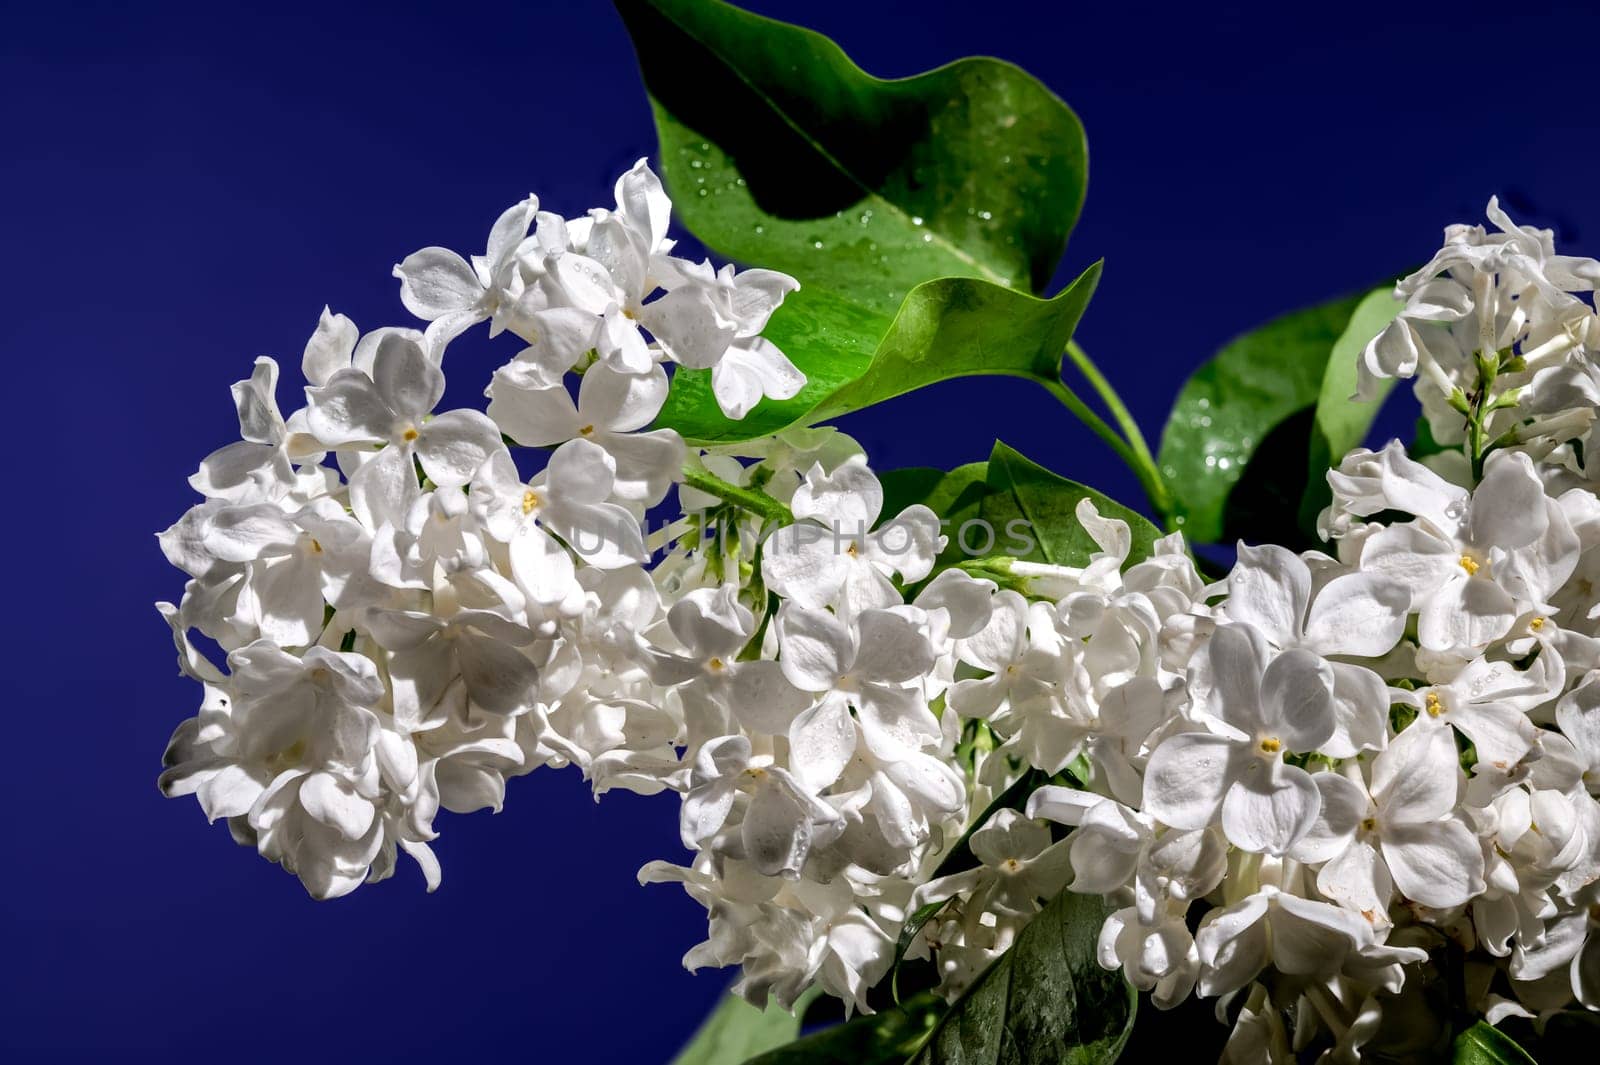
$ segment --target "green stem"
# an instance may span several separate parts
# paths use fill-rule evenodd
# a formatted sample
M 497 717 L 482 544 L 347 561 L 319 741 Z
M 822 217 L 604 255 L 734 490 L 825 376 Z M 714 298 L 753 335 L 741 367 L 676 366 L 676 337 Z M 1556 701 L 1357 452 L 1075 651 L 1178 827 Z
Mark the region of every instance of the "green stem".
M 1142 452 L 1127 442 L 1062 382 L 1041 379 L 1041 383 L 1070 411 L 1108 445 L 1137 476 L 1153 508 L 1165 519 L 1171 516 L 1172 505 L 1168 488 L 1146 446 Z
M 1133 450 L 1153 469 L 1156 465 L 1153 455 L 1137 423 L 1114 388 L 1076 340 L 1069 340 L 1066 351 L 1068 356 L 1101 398 L 1117 423 Z
M 686 467 L 683 471 L 683 483 L 779 525 L 793 524 L 794 519 L 787 506 L 775 498 L 759 490 L 735 485 L 720 478 L 701 467 Z

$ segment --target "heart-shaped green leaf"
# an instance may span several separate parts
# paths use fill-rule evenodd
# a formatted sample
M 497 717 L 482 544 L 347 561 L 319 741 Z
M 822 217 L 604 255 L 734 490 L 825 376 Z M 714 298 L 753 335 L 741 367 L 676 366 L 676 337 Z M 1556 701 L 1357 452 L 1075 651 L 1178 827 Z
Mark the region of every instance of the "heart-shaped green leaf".
M 1053 473 L 997 440 L 988 462 L 968 464 L 948 473 L 926 469 L 889 471 L 882 476 L 886 498 L 883 514 L 893 516 L 912 503 L 928 505 L 942 520 L 949 543 L 935 564 L 934 574 L 967 560 L 990 556 L 1001 556 L 1066 566 L 1084 566 L 1099 548 L 1077 519 L 1076 508 L 1083 499 L 1091 500 L 1102 517 L 1120 520 L 1128 524 L 1132 540 L 1127 565 L 1147 558 L 1161 532 L 1141 514 L 1089 488 Z
M 661 421 L 694 442 L 730 442 L 837 415 L 945 378 L 976 373 L 1010 374 L 1057 381 L 1063 349 L 1094 286 L 1095 267 L 1052 301 L 1034 299 L 1050 278 L 1083 202 L 1087 151 L 1080 122 L 1065 104 L 1019 68 L 988 58 L 967 58 L 913 78 L 886 81 L 866 75 L 831 41 L 809 30 L 749 14 L 717 0 L 616 0 L 635 43 L 659 132 L 661 168 L 680 220 L 709 247 L 728 257 L 791 273 L 802 282 L 764 331 L 809 377 L 805 391 L 785 404 L 764 404 L 742 423 L 721 417 L 702 372 L 679 372 Z
M 964 465 L 948 472 L 928 467 L 902 468 L 883 472 L 880 476 L 884 497 L 881 513 L 892 518 L 911 505 L 923 504 L 938 515 L 943 516 L 974 500 L 985 491 L 984 486 L 987 470 L 987 462 L 977 462 Z
M 1099 931 L 1111 908 L 1098 897 L 1062 892 L 1024 928 L 1009 951 L 993 964 L 949 1010 L 914 1061 L 915 1065 L 1106 1065 L 1115 1061 L 1132 1030 L 1138 996 L 1119 973 L 1103 970 L 1095 958 Z
M 1087 487 L 1057 475 L 998 441 L 989 460 L 986 481 L 989 492 L 978 504 L 977 515 L 999 532 L 1011 528 L 1026 529 L 1036 545 L 1032 551 L 1016 553 L 1016 557 L 1066 566 L 1084 566 L 1099 548 L 1077 519 L 1076 509 L 1081 500 L 1090 499 L 1102 517 L 1127 522 L 1133 540 L 1127 563 L 1134 563 L 1148 557 L 1161 532 L 1144 516 Z

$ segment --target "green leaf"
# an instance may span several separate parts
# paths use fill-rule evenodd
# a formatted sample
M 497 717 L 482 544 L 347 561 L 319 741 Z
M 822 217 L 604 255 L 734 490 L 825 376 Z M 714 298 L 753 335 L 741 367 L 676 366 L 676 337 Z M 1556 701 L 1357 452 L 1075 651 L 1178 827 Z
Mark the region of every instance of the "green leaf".
M 657 121 L 663 175 L 674 195 L 678 217 L 706 244 L 725 255 L 793 273 L 807 282 L 842 292 L 860 280 L 876 282 L 852 301 L 880 313 L 892 313 L 913 286 L 934 277 L 965 276 L 1038 292 L 1050 280 L 1081 207 L 1087 178 L 1087 149 L 1080 121 L 1064 103 L 1024 70 L 993 58 L 967 58 L 907 79 L 882 80 L 863 73 L 835 43 L 814 31 L 751 14 L 717 0 L 616 0 L 635 46 Z
M 1102 517 L 1127 522 L 1133 540 L 1128 562 L 1133 563 L 1148 557 L 1160 531 L 1142 515 L 1085 486 L 1059 476 L 1033 462 L 997 440 L 989 461 L 986 483 L 989 492 L 977 505 L 977 515 L 992 526 L 1003 544 L 1011 523 L 1021 521 L 1036 545 L 1029 552 L 1008 552 L 1019 558 L 1068 566 L 1083 566 L 1099 548 L 1076 518 L 1076 507 L 1084 498 L 1092 501 Z
M 964 465 L 948 472 L 929 467 L 913 467 L 887 471 L 879 476 L 885 496 L 881 511 L 883 517 L 892 518 L 911 505 L 924 504 L 937 515 L 943 516 L 972 501 L 975 496 L 982 493 L 987 470 L 986 462 L 975 462 Z
M 678 368 L 658 425 L 674 428 L 691 444 L 732 443 L 774 433 L 795 425 L 812 425 L 943 380 L 980 374 L 1019 376 L 1053 384 L 1060 379 L 1060 359 L 1098 282 L 1101 267 L 1097 262 L 1054 298 L 1044 300 L 968 278 L 939 278 L 916 286 L 893 317 L 872 317 L 833 292 L 804 289 L 790 296 L 764 332 L 808 375 L 806 387 L 788 401 L 764 401 L 740 421 L 728 419 L 721 412 L 711 391 L 710 372 Z
M 1304 487 L 1309 412 L 1321 393 L 1330 353 L 1362 298 L 1354 296 L 1288 314 L 1232 341 L 1189 378 L 1173 407 L 1162 437 L 1158 463 L 1172 488 L 1180 528 L 1194 543 L 1213 543 L 1247 531 L 1252 540 L 1279 543 L 1299 539 L 1298 520 Z M 1230 502 L 1261 508 L 1253 516 L 1267 525 L 1244 526 L 1228 512 Z
M 1394 299 L 1390 285 L 1369 292 L 1354 309 L 1344 331 L 1332 346 L 1317 398 L 1308 459 L 1307 483 L 1300 505 L 1301 528 L 1313 534 L 1317 517 L 1332 499 L 1325 472 L 1351 450 L 1363 443 L 1394 381 L 1383 381 L 1379 397 L 1366 403 L 1352 399 L 1356 389 L 1358 359 L 1366 344 L 1380 333 L 1397 314 L 1402 304 Z
M 936 1023 L 944 1004 L 930 993 L 918 996 L 895 1008 L 860 1017 L 772 1050 L 750 1060 L 747 1065 L 899 1065 L 917 1050 Z
M 914 1065 L 989 1065 L 1102 1065 L 1115 1061 L 1132 1030 L 1138 996 L 1119 974 L 1102 969 L 1095 958 L 1098 933 L 1111 908 L 1099 897 L 1063 892 L 1023 929 L 1012 947 L 954 1004 L 914 1060 Z
M 751 1057 L 794 1040 L 800 1029 L 800 1018 L 807 1004 L 817 993 L 814 989 L 806 992 L 796 1004 L 795 1012 L 791 1013 L 774 1004 L 761 1011 L 731 993 L 725 995 L 688 1043 L 672 1061 L 671 1065 L 740 1065 Z
M 1453 1062 L 1457 1065 L 1536 1065 L 1532 1056 L 1508 1036 L 1486 1022 L 1480 1021 L 1457 1036 L 1453 1048 Z
M 716 0 L 616 0 L 635 45 L 659 132 L 661 170 L 681 222 L 721 255 L 791 273 L 802 282 L 764 331 L 810 378 L 804 393 L 785 404 L 763 404 L 744 422 L 729 422 L 711 403 L 704 372 L 680 372 L 661 420 L 694 442 L 731 442 L 843 413 L 943 378 L 981 372 L 1059 378 L 1060 355 L 1094 286 L 1096 267 L 1053 301 L 1034 300 L 1051 276 L 1084 200 L 1087 151 L 1080 122 L 1067 106 L 1023 70 L 991 58 L 968 58 L 911 78 L 885 81 L 863 73 L 834 43 L 812 31 L 753 15 Z
M 948 544 L 928 578 L 967 559 L 995 555 L 1073 566 L 1085 565 L 1098 547 L 1078 522 L 1075 508 L 1080 500 L 1091 499 L 1102 516 L 1127 522 L 1132 540 L 1128 564 L 1147 558 L 1160 531 L 1142 515 L 1085 486 L 1053 474 L 997 440 L 988 462 L 968 464 L 946 474 L 924 468 L 885 473 L 885 518 L 894 517 L 904 506 L 922 501 L 944 520 Z M 920 585 L 907 589 L 908 600 L 915 597 Z

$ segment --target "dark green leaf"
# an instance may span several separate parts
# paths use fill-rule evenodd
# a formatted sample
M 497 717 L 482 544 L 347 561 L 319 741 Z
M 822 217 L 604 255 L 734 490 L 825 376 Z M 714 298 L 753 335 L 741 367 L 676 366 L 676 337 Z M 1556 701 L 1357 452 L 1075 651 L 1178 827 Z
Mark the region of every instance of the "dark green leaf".
M 764 1010 L 759 1010 L 730 993 L 723 996 L 714 1010 L 705 1020 L 689 1042 L 672 1061 L 671 1065 L 740 1065 L 748 1059 L 769 1049 L 785 1045 L 795 1039 L 800 1027 L 799 1017 L 816 991 L 808 991 L 801 997 L 793 1014 L 772 1003 Z
M 1103 970 L 1095 959 L 1098 932 L 1111 907 L 1097 897 L 1063 892 L 1023 929 L 1012 947 L 953 1005 L 913 1062 L 917 1065 L 1105 1065 L 1116 1060 L 1131 1031 L 1138 997 L 1119 973 Z
M 806 282 L 845 293 L 858 282 L 875 281 L 872 290 L 853 295 L 852 303 L 890 315 L 913 286 L 936 277 L 966 276 L 1037 292 L 1049 281 L 1083 202 L 1088 153 L 1080 122 L 1065 104 L 1025 71 L 993 58 L 967 58 L 909 79 L 881 80 L 862 72 L 834 42 L 810 30 L 757 16 L 716 0 L 619 0 L 655 110 L 663 174 L 675 198 L 678 217 L 706 244 L 724 255 L 793 273 Z
M 1295 531 L 1304 487 L 1310 417 L 1294 427 L 1293 440 L 1280 436 L 1266 446 L 1270 434 L 1297 413 L 1313 408 L 1322 390 L 1331 350 L 1344 331 L 1362 297 L 1350 297 L 1283 316 L 1231 342 L 1191 376 L 1178 397 L 1163 435 L 1158 463 L 1171 486 L 1181 530 L 1195 543 L 1217 542 L 1240 530 L 1230 529 L 1226 513 L 1229 501 L 1253 460 L 1272 470 L 1272 479 L 1254 478 L 1254 502 L 1263 483 L 1289 482 L 1275 493 L 1287 502 L 1287 513 L 1276 499 L 1272 504 L 1281 524 Z M 1250 539 L 1277 542 L 1276 529 L 1250 528 Z
M 733 441 L 858 408 L 936 380 L 975 372 L 1058 377 L 1060 355 L 1094 285 L 1094 270 L 1051 303 L 1030 298 L 1048 283 L 1083 202 L 1087 154 L 1081 125 L 1067 106 L 1027 73 L 992 58 L 968 58 L 912 78 L 884 81 L 865 74 L 834 43 L 812 31 L 753 15 L 716 0 L 616 0 L 635 45 L 658 127 L 661 168 L 680 220 L 709 247 L 728 257 L 788 272 L 802 281 L 764 333 L 805 370 L 811 383 L 787 404 L 764 404 L 744 423 L 727 422 L 710 402 L 703 373 L 680 373 L 662 420 L 693 441 Z
M 1457 1036 L 1453 1048 L 1453 1062 L 1457 1065 L 1535 1065 L 1534 1059 L 1521 1047 L 1508 1036 L 1486 1022 L 1480 1021 Z
M 1061 477 L 1036 464 L 1004 444 L 997 441 L 989 460 L 986 482 L 989 492 L 978 504 L 978 515 L 992 527 L 1003 545 L 1009 528 L 1024 528 L 1036 544 L 1029 552 L 1005 552 L 1020 558 L 1066 566 L 1083 566 L 1099 548 L 1076 518 L 1076 505 L 1085 498 L 1091 500 L 1102 517 L 1120 520 L 1129 524 L 1133 544 L 1127 562 L 1134 563 L 1147 557 L 1160 532 L 1146 517 L 1087 487 Z
M 893 471 L 885 476 L 885 517 L 900 513 L 896 505 L 925 502 L 946 522 L 944 530 L 950 542 L 932 570 L 934 575 L 967 559 L 996 555 L 1070 566 L 1083 566 L 1098 548 L 1078 521 L 1075 510 L 1079 500 L 1091 499 L 1102 516 L 1127 522 L 1132 536 L 1129 565 L 1147 557 L 1160 532 L 1147 518 L 1099 493 L 1042 468 L 998 441 L 987 463 L 973 463 L 941 476 L 930 470 Z M 913 599 L 918 588 L 911 588 L 907 596 Z
M 915 1052 L 935 1024 L 944 1004 L 929 993 L 918 996 L 895 1008 L 860 1017 L 772 1050 L 750 1060 L 747 1065 L 902 1065 L 908 1056 Z
M 885 494 L 881 512 L 887 518 L 893 518 L 907 507 L 918 504 L 927 506 L 937 515 L 943 516 L 968 503 L 978 494 L 982 494 L 987 468 L 985 461 L 968 464 L 947 472 L 933 468 L 917 467 L 889 470 L 879 476 Z
M 1300 508 L 1300 528 L 1314 534 L 1316 518 L 1332 499 L 1325 475 L 1328 469 L 1339 461 L 1347 452 L 1363 443 L 1393 382 L 1385 382 L 1379 397 L 1369 402 L 1358 402 L 1352 398 L 1357 386 L 1357 365 L 1361 350 L 1396 316 L 1402 304 L 1394 299 L 1390 285 L 1370 292 L 1356 307 L 1329 355 L 1317 401 L 1311 435 L 1307 481 Z

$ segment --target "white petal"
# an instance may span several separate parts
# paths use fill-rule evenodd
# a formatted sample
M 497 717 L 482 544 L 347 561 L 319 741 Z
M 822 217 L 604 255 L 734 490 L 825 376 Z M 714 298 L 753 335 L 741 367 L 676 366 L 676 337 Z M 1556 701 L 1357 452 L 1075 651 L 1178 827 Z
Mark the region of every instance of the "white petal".
M 805 481 L 795 492 L 791 502 L 791 509 L 796 518 L 810 518 L 821 522 L 843 538 L 863 534 L 872 528 L 881 512 L 883 497 L 881 484 L 875 474 L 868 468 L 864 456 L 856 455 L 846 460 L 831 473 L 824 473 L 818 465 L 808 473 Z
M 1432 595 L 1421 609 L 1418 621 L 1418 638 L 1423 648 L 1432 651 L 1476 652 L 1507 633 L 1516 619 L 1517 607 L 1510 595 L 1492 580 L 1462 576 L 1451 581 Z
M 902 614 L 883 610 L 866 610 L 857 619 L 857 648 L 853 670 L 860 678 L 891 683 L 908 682 L 924 675 L 932 669 L 935 659 L 932 647 L 920 626 Z
M 1340 662 L 1330 663 L 1334 679 L 1332 709 L 1335 725 L 1332 737 L 1321 745 L 1321 752 L 1335 758 L 1352 758 L 1363 750 L 1381 750 L 1387 741 L 1390 703 L 1388 689 L 1382 678 L 1371 670 L 1361 666 Z
M 458 661 L 470 696 L 474 704 L 491 713 L 507 716 L 528 709 L 537 696 L 539 673 L 534 663 L 517 649 L 488 636 L 471 635 L 464 633 L 456 638 Z
M 1357 572 L 1336 577 L 1320 590 L 1311 608 L 1305 629 L 1306 646 L 1324 655 L 1338 654 L 1362 657 L 1380 657 L 1394 647 L 1404 632 L 1411 600 L 1409 589 L 1397 582 L 1377 574 Z
M 784 675 L 781 665 L 768 659 L 739 663 L 734 672 L 728 697 L 734 714 L 740 724 L 753 732 L 777 736 L 786 735 L 796 716 L 812 704 L 813 696 L 794 687 Z
M 735 782 L 731 780 L 715 780 L 691 790 L 685 797 L 680 812 L 680 836 L 685 847 L 692 850 L 698 849 L 702 843 L 721 830 L 731 811 L 736 793 Z
M 774 344 L 762 337 L 755 337 L 728 348 L 712 371 L 712 389 L 720 408 L 728 418 L 740 420 L 764 398 L 786 400 L 800 394 L 808 379 Z
M 334 372 L 350 366 L 359 333 L 352 320 L 341 314 L 334 314 L 326 306 L 320 317 L 316 330 L 306 344 L 302 359 L 302 374 L 310 385 L 324 385 Z
M 590 368 L 583 376 L 578 401 L 579 418 L 583 424 L 579 431 L 601 429 L 624 433 L 641 429 L 655 418 L 667 398 L 669 387 L 666 375 L 660 366 L 651 365 L 649 372 L 633 374 L 622 373 L 600 364 Z
M 560 446 L 552 455 L 547 466 L 546 481 L 553 495 L 563 503 L 594 503 L 606 500 L 610 494 L 614 478 L 615 460 L 602 448 L 588 440 L 574 439 Z
M 1333 735 L 1335 726 L 1333 711 L 1333 673 L 1327 662 L 1309 651 L 1294 649 L 1280 654 L 1268 665 L 1261 682 L 1261 727 L 1267 734 L 1277 736 L 1287 750 L 1298 752 L 1314 751 Z
M 489 418 L 477 411 L 463 409 L 444 412 L 425 424 L 416 443 L 417 457 L 429 479 L 442 489 L 454 489 L 467 485 L 492 454 L 503 448 L 499 430 Z
M 394 413 L 383 399 L 373 381 L 359 370 L 347 369 L 336 372 L 321 388 L 307 388 L 307 426 L 318 441 L 331 447 L 353 444 L 378 443 L 387 440 L 394 423 Z
M 789 730 L 791 770 L 802 785 L 815 793 L 835 782 L 854 753 L 856 741 L 855 726 L 844 700 L 837 696 L 829 696 L 816 706 L 797 715 Z
M 1381 848 L 1396 885 L 1405 896 L 1426 906 L 1446 908 L 1464 904 L 1485 890 L 1483 850 L 1477 838 L 1461 819 L 1451 818 L 1430 824 L 1408 824 L 1385 826 L 1381 840 Z
M 575 582 L 575 569 L 571 556 L 545 532 L 532 522 L 524 522 L 508 545 L 512 574 L 519 588 L 534 601 L 546 605 L 558 604 L 567 597 Z
M 1263 969 L 1269 958 L 1269 938 L 1266 918 L 1269 907 L 1267 897 L 1255 893 L 1227 908 L 1213 911 L 1194 937 L 1205 969 L 1199 983 L 1201 994 L 1208 996 L 1223 994 L 1245 986 Z
M 1393 893 L 1393 883 L 1387 866 L 1371 842 L 1361 838 L 1325 863 L 1316 878 L 1317 889 L 1326 897 L 1360 914 L 1375 927 L 1388 924 L 1388 909 Z
M 1270 659 L 1270 649 L 1261 633 L 1250 626 L 1236 623 L 1218 626 L 1205 648 L 1213 685 L 1213 706 L 1206 707 L 1228 724 L 1251 736 L 1260 731 L 1262 709 L 1261 680 Z
M 1231 780 L 1234 763 L 1238 757 L 1235 741 L 1205 733 L 1180 733 L 1164 740 L 1151 755 L 1145 777 L 1143 810 L 1161 822 L 1178 828 L 1201 829 L 1211 823 L 1221 806 Z
M 1451 730 L 1421 723 L 1402 731 L 1374 761 L 1372 775 L 1372 792 L 1386 824 L 1393 822 L 1421 823 L 1434 821 L 1447 815 L 1455 808 L 1458 796 L 1460 773 L 1457 751 Z
M 347 840 L 358 840 L 365 836 L 375 816 L 375 810 L 371 802 L 355 793 L 350 787 L 330 774 L 319 772 L 308 776 L 300 787 L 299 796 L 300 803 L 312 818 L 336 830 Z
M 450 313 L 473 309 L 485 291 L 473 268 L 455 252 L 440 247 L 428 247 L 411 254 L 394 268 L 394 273 L 401 281 L 401 300 L 408 311 L 422 319 L 430 321 Z
M 1314 775 L 1313 780 L 1321 795 L 1319 813 L 1311 829 L 1291 850 L 1290 856 L 1303 863 L 1314 864 L 1329 860 L 1349 847 L 1362 820 L 1370 816 L 1372 804 L 1364 788 L 1337 772 L 1322 772 Z
M 1229 619 L 1251 625 L 1279 647 L 1289 647 L 1297 643 L 1304 622 L 1311 582 L 1310 572 L 1305 562 L 1287 549 L 1273 545 L 1253 547 L 1239 544 L 1238 561 L 1228 577 L 1228 596 L 1224 608 Z
M 1272 920 L 1272 961 L 1281 972 L 1298 975 L 1327 974 L 1337 971 L 1348 953 L 1372 941 L 1371 929 L 1360 916 L 1338 907 L 1281 893 L 1274 896 Z
M 551 387 L 535 389 L 515 387 L 498 373 L 490 389 L 491 398 L 486 412 L 502 432 L 523 446 L 542 447 L 563 443 L 579 435 L 580 422 L 576 406 L 566 387 L 558 382 Z
M 776 622 L 782 668 L 791 683 L 802 691 L 828 692 L 854 663 L 855 649 L 849 630 L 837 617 L 824 611 L 812 610 L 786 605 L 779 613 Z
M 1223 829 L 1230 842 L 1247 851 L 1281 855 L 1309 833 L 1320 809 L 1321 795 L 1310 775 L 1297 767 L 1273 763 L 1263 759 L 1254 759 L 1254 764 L 1229 789 L 1222 804 L 1221 817 Z
M 389 409 L 402 420 L 418 423 L 430 412 L 443 395 L 445 384 L 442 372 L 428 357 L 421 344 L 404 334 L 392 333 L 384 336 L 374 356 L 372 375 L 378 393 Z
M 810 817 L 783 789 L 770 785 L 758 789 L 745 812 L 742 834 L 748 856 L 761 875 L 797 879 L 810 847 L 812 832 Z
M 240 765 L 227 765 L 204 780 L 194 791 L 209 821 L 243 815 L 251 809 L 263 792 L 263 785 Z M 183 794 L 183 789 L 174 788 L 167 790 L 169 795 Z

